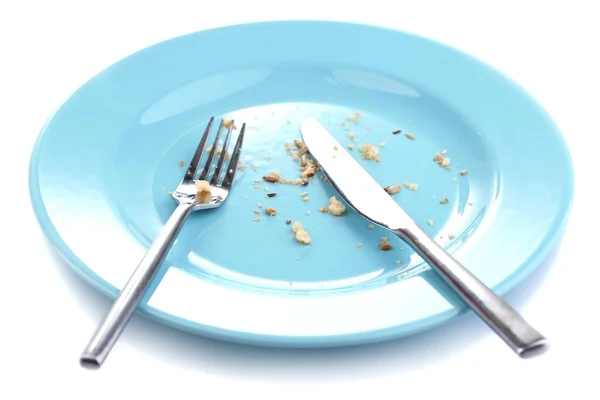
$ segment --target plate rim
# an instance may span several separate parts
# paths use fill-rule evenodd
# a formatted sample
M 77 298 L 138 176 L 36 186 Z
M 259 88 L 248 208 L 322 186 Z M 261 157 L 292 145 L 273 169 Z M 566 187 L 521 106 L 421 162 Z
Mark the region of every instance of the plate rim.
M 81 90 L 90 82 L 101 76 L 112 68 L 139 53 L 158 45 L 163 45 L 182 37 L 217 31 L 227 30 L 233 27 L 242 27 L 254 25 L 275 25 L 315 23 L 341 25 L 351 25 L 356 27 L 387 31 L 392 34 L 399 34 L 422 40 L 453 51 L 474 62 L 484 66 L 516 87 L 547 120 L 554 129 L 554 138 L 564 158 L 568 179 L 566 186 L 568 192 L 564 194 L 565 204 L 558 212 L 551 232 L 545 234 L 548 238 L 537 252 L 533 253 L 521 266 L 499 283 L 491 287 L 499 296 L 504 296 L 521 283 L 546 261 L 551 252 L 555 250 L 567 226 L 573 205 L 575 189 L 573 159 L 565 137 L 550 115 L 537 99 L 509 76 L 486 62 L 462 50 L 430 38 L 390 27 L 349 21 L 323 20 L 278 20 L 254 22 L 222 26 L 188 33 L 165 39 L 138 50 L 110 64 L 89 78 L 61 102 L 48 117 L 39 132 L 31 152 L 28 173 L 29 198 L 37 220 L 48 242 L 58 254 L 76 274 L 99 292 L 113 300 L 118 293 L 118 289 L 102 278 L 80 259 L 60 236 L 52 222 L 44 204 L 39 183 L 38 167 L 40 148 L 45 139 L 44 134 L 57 113 Z M 189 321 L 143 303 L 136 312 L 165 325 L 196 334 L 231 341 L 243 341 L 231 336 L 235 331 L 214 327 L 208 330 L 190 327 L 190 322 L 199 326 L 199 322 Z M 426 317 L 410 323 L 414 328 L 400 335 L 402 337 L 428 330 L 450 321 L 458 316 L 471 311 L 467 309 L 456 310 L 452 309 Z M 330 347 L 349 344 L 332 342 L 322 345 L 311 343 L 284 343 L 280 340 L 273 342 L 269 338 L 280 338 L 276 335 L 255 335 L 262 336 L 260 340 L 249 341 L 259 345 L 297 347 Z M 371 343 L 379 340 L 369 339 L 358 343 Z M 240 332 L 244 335 L 254 335 L 246 332 Z M 389 339 L 399 337 L 397 334 Z

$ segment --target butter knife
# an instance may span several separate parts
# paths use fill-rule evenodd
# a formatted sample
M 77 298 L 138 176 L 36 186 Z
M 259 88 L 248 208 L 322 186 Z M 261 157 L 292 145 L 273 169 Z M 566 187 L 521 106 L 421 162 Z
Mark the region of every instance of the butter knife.
M 308 118 L 301 123 L 301 133 L 308 150 L 332 185 L 349 206 L 366 219 L 390 231 L 409 245 L 429 264 L 470 308 L 516 353 L 523 358 L 539 354 L 546 349 L 547 343 L 546 338 L 531 326 L 527 321 L 436 242 L 415 222 L 345 149 L 315 118 Z

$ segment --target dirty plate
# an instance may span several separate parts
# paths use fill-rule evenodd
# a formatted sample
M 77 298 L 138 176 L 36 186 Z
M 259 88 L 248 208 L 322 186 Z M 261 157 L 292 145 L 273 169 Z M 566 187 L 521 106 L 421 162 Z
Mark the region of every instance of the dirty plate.
M 296 21 L 247 24 L 186 35 L 144 49 L 107 68 L 74 93 L 45 124 L 33 152 L 30 170 L 30 187 L 33 206 L 44 233 L 79 275 L 104 294 L 114 298 L 176 205 L 168 194 L 178 183 L 197 143 L 210 116 L 227 117 L 248 125 L 242 169 L 228 201 L 221 209 L 191 215 L 139 310 L 162 323 L 206 336 L 259 345 L 300 347 L 349 345 L 396 338 L 441 324 L 467 309 L 405 244 L 391 237 L 392 251 L 383 252 L 378 245 L 385 232 L 370 225 L 349 208 L 343 217 L 319 211 L 335 193 L 317 174 L 307 186 L 267 183 L 260 178 L 275 169 L 286 179 L 298 179 L 299 166 L 283 145 L 300 137 L 299 127 L 303 117 L 316 117 L 360 158 L 359 147 L 367 143 L 378 145 L 381 162 L 360 161 L 383 186 L 406 183 L 419 185 L 393 195 L 408 213 L 485 283 L 502 295 L 524 279 L 549 253 L 563 227 L 571 202 L 573 182 L 569 153 L 559 132 L 545 112 L 519 87 L 494 69 L 459 51 L 413 35 L 376 27 L 346 23 Z M 300 220 L 313 239 L 306 247 L 296 242 L 288 221 Z M 433 162 L 435 153 L 446 149 L 450 170 Z M 276 217 L 265 214 L 266 206 L 276 209 Z

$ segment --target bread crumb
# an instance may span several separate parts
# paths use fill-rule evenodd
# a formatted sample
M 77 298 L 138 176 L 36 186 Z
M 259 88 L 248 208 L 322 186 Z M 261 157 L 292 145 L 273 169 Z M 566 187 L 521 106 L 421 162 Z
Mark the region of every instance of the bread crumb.
M 355 134 L 352 132 L 351 131 L 348 135 L 348 137 L 349 139 L 354 141 L 355 139 Z
M 185 164 L 184 160 L 180 160 L 179 163 L 180 166 L 183 166 Z
M 315 170 L 314 166 L 310 165 L 308 165 L 301 174 L 300 176 L 303 178 L 306 178 L 314 176 L 315 172 Z
M 257 203 L 257 207 L 262 208 L 262 203 Z
M 387 251 L 392 249 L 391 243 L 390 245 L 387 241 L 381 241 L 379 244 L 380 249 L 384 251 Z
M 253 162 L 252 161 L 251 166 L 253 169 L 257 169 L 260 168 L 260 164 L 257 163 L 257 162 Z
M 304 156 L 303 154 L 300 161 L 300 165 L 303 167 L 307 166 L 308 164 L 307 157 L 305 153 Z
M 304 245 L 309 245 L 312 241 L 310 235 L 305 231 L 302 225 L 299 221 L 297 221 L 293 224 L 292 228 L 294 233 L 295 233 L 295 237 L 296 241 Z
M 277 214 L 276 210 L 270 207 L 266 207 L 265 210 L 266 213 L 271 216 L 275 216 Z
M 447 153 L 447 150 L 443 150 L 443 151 L 436 153 L 433 159 L 437 164 L 449 170 L 451 169 L 450 167 L 451 159 L 447 157 L 443 156 Z
M 335 198 L 333 195 L 330 199 L 330 204 L 328 208 L 332 215 L 339 216 L 341 216 L 345 211 L 345 207 L 340 201 Z
M 215 156 L 220 156 L 223 150 L 222 146 L 217 146 L 216 153 L 215 151 Z M 225 158 L 227 161 L 230 157 L 230 153 L 227 151 L 225 155 Z M 210 153 L 212 150 L 213 146 L 211 144 L 207 149 L 206 151 Z
M 230 129 L 232 126 L 232 120 L 227 118 L 223 118 L 223 124 L 225 128 Z M 234 123 L 233 128 L 235 131 L 237 128 Z
M 449 199 L 445 198 L 443 198 L 440 202 L 440 204 L 447 204 L 449 203 Z
M 256 222 L 263 220 L 259 217 L 257 217 L 252 220 Z
M 376 227 L 372 224 L 371 224 L 369 225 L 368 226 L 369 229 L 373 229 Z
M 308 197 L 304 197 L 302 200 L 305 202 L 309 201 L 309 197 L 307 196 Z
M 307 191 L 300 193 L 299 196 L 302 197 L 306 196 L 308 193 Z
M 383 142 L 378 145 L 380 146 L 378 147 L 383 148 L 387 146 L 387 143 L 385 142 Z
M 195 180 L 196 191 L 197 190 L 195 198 L 197 203 L 204 204 L 209 204 L 211 199 L 211 187 L 209 183 L 204 180 Z
M 350 144 L 347 145 L 349 146 L 347 146 L 349 150 L 354 150 L 354 145 Z
M 255 214 L 259 214 L 261 213 L 257 210 L 253 210 L 253 213 Z
M 291 148 L 291 147 L 290 143 L 286 142 L 284 142 L 284 149 L 286 150 L 290 150 Z
M 465 176 L 468 172 L 468 170 L 464 169 L 466 170 L 462 170 L 460 173 L 461 176 Z
M 432 225 L 433 227 L 434 221 L 430 219 L 428 222 L 428 223 L 431 227 Z
M 405 133 L 405 136 L 411 140 L 415 140 L 416 138 L 416 136 L 414 134 L 410 133 Z
M 333 149 L 335 150 L 339 150 L 338 149 L 337 145 L 334 145 Z
M 360 243 L 359 242 L 356 246 L 357 248 L 361 248 L 362 244 Z
M 259 190 L 260 188 L 258 186 L 254 186 L 254 190 Z
M 312 215 L 311 214 L 310 211 L 307 211 L 306 214 L 308 216 Z
M 361 115 L 359 112 L 355 112 L 354 116 L 346 117 L 346 121 L 347 120 L 354 122 L 357 122 Z
M 449 232 L 448 237 L 450 239 L 452 239 L 456 236 L 454 234 L 450 233 Z
M 323 206 L 320 208 L 320 212 L 325 213 L 328 211 L 327 207 L 325 206 Z
M 416 191 L 418 188 L 418 184 L 406 182 L 405 180 L 402 185 L 407 188 L 413 191 Z
M 387 193 L 391 195 L 395 194 L 399 192 L 401 187 L 399 184 L 395 184 L 397 185 L 389 186 L 385 187 L 384 189 Z
M 377 162 L 380 162 L 380 160 L 378 156 L 377 156 L 379 149 L 377 146 L 370 144 L 366 144 L 359 147 L 359 151 L 362 153 L 361 158 L 368 160 L 373 160 Z

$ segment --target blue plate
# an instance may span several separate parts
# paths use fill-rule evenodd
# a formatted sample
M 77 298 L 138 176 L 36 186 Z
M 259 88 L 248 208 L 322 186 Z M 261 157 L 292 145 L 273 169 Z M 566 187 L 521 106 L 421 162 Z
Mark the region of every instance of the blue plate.
M 564 225 L 572 200 L 573 176 L 569 153 L 557 128 L 536 102 L 507 77 L 468 55 L 432 41 L 393 30 L 349 23 L 296 21 L 247 24 L 194 33 L 160 43 L 125 58 L 91 79 L 64 103 L 43 128 L 32 155 L 30 170 L 31 200 L 45 234 L 78 274 L 102 293 L 114 298 L 176 205 L 169 195 L 185 172 L 179 161 L 187 164 L 210 116 L 234 118 L 237 124 L 248 123 L 243 160 L 246 168 L 237 175 L 233 192 L 223 208 L 191 215 L 139 310 L 144 314 L 179 329 L 226 340 L 269 346 L 311 347 L 357 344 L 396 338 L 448 321 L 467 309 L 402 241 L 390 237 L 394 251 L 380 251 L 378 244 L 386 232 L 370 225 L 351 210 L 341 218 L 319 211 L 333 194 L 331 186 L 317 177 L 307 187 L 260 182 L 262 176 L 277 169 L 285 179 L 297 179 L 300 168 L 283 145 L 300 137 L 299 126 L 303 117 L 316 116 L 338 139 L 356 147 L 369 142 L 380 146 L 381 163 L 360 160 L 382 186 L 406 182 L 419 184 L 416 192 L 405 188 L 394 197 L 413 218 L 497 293 L 504 294 L 527 276 L 547 255 Z M 300 220 L 314 240 L 306 247 L 296 242 L 287 220 Z M 450 169 L 441 168 L 432 158 L 443 149 L 451 160 Z M 275 217 L 265 215 L 267 205 L 278 210 Z M 266 199 L 267 189 L 278 194 Z

